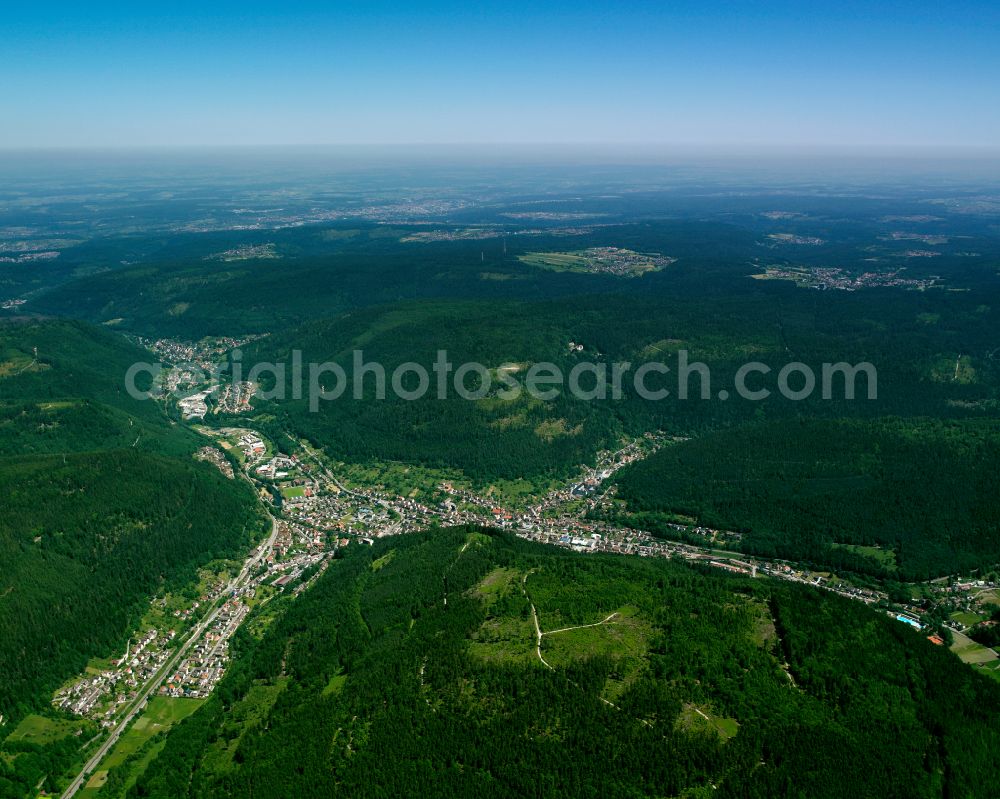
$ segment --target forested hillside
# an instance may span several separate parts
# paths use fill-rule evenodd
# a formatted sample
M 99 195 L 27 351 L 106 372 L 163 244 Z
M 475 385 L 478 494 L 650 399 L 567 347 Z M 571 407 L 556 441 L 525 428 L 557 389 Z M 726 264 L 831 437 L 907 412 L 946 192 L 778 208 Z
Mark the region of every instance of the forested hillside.
M 546 272 L 519 262 L 518 255 L 533 250 L 591 247 L 608 243 L 670 253 L 687 264 L 670 275 L 653 276 L 642 282 L 662 288 L 703 284 L 707 272 L 732 272 L 731 264 L 753 247 L 753 235 L 732 225 L 692 220 L 659 220 L 653 223 L 616 225 L 597 230 L 583 228 L 570 237 L 536 228 L 532 234 L 500 240 L 415 243 L 405 239 L 427 229 L 423 226 L 375 225 L 363 222 L 258 233 L 219 232 L 200 236 L 173 235 L 165 242 L 160 238 L 103 244 L 106 267 L 101 273 L 85 276 L 33 298 L 30 310 L 102 323 L 115 319 L 125 328 L 145 334 L 192 338 L 223 333 L 253 333 L 292 327 L 310 320 L 330 318 L 354 309 L 406 299 L 502 298 L 529 300 L 629 289 L 613 276 Z M 204 258 L 205 254 L 246 242 L 247 238 L 274 242 L 281 257 L 230 261 Z M 155 258 L 123 268 L 119 258 L 138 249 L 155 252 Z
M 978 799 L 1000 794 L 1000 177 L 1000 165 L 978 151 L 728 153 L 692 148 L 465 148 L 263 148 L 0 153 L 0 799 L 399 799 L 406 797 L 581 799 Z M 192 53 L 190 24 L 135 24 L 126 12 L 84 9 L 87 32 L 122 44 L 86 53 L 113 58 L 162 32 Z M 249 46 L 291 75 L 300 60 L 274 58 L 287 26 L 280 9 L 256 31 L 253 10 L 206 12 L 211 27 L 234 30 L 221 49 Z M 607 12 L 589 34 L 584 16 L 548 15 L 599 61 L 622 43 Z M 162 361 L 167 397 L 140 401 L 125 389 L 130 366 Z M 665 41 L 650 10 L 635 57 L 653 64 Z M 387 9 L 373 27 L 385 41 L 410 26 Z M 213 88 L 212 57 L 190 75 L 205 98 Z M 783 27 L 752 51 L 773 62 Z M 229 366 L 227 378 L 197 376 L 190 364 Z M 319 10 L 305 37 L 329 42 Z M 364 21 L 359 10 L 335 34 Z M 437 33 L 454 35 L 457 13 Z
M 90 657 L 116 650 L 143 613 L 152 592 L 195 576 L 195 568 L 217 557 L 232 556 L 249 547 L 261 526 L 244 485 L 229 481 L 205 464 L 124 450 L 75 454 L 10 458 L 0 461 L 0 493 L 4 498 L 4 512 L 0 518 L 0 664 L 0 713 L 16 718 L 28 709 L 46 706 L 46 696 L 66 678 L 82 670 Z
M 858 603 L 793 585 L 711 575 L 672 562 L 580 555 L 547 549 L 498 534 L 456 528 L 350 547 L 319 582 L 272 624 L 249 624 L 233 667 L 210 701 L 174 731 L 128 795 L 133 797 L 296 796 L 640 796 L 977 797 L 991 796 L 1000 776 L 1000 688 L 904 625 Z M 125 784 L 113 774 L 100 795 L 120 796 Z
M 69 677 L 80 672 L 91 657 L 108 654 L 123 645 L 153 592 L 192 577 L 196 568 L 216 557 L 234 556 L 247 548 L 263 529 L 251 490 L 244 483 L 227 480 L 212 466 L 192 460 L 198 437 L 166 417 L 157 403 L 133 400 L 124 389 L 124 372 L 132 362 L 152 358 L 117 335 L 77 322 L 38 321 L 0 325 L 0 496 L 4 497 L 0 525 L 0 712 L 10 730 L 27 710 L 47 707 L 52 691 Z
M 536 213 L 592 214 L 601 224 L 571 226 L 551 221 L 513 222 L 508 212 L 524 210 L 520 205 L 473 208 L 435 226 L 437 233 L 461 232 L 466 224 L 493 235 L 487 239 L 413 240 L 428 231 L 427 225 L 373 224 L 362 220 L 270 230 L 215 230 L 198 234 L 177 230 L 170 234 L 103 238 L 62 256 L 86 265 L 74 279 L 31 297 L 27 310 L 112 323 L 136 333 L 194 339 L 207 335 L 255 333 L 287 329 L 312 320 L 332 318 L 355 309 L 413 299 L 443 300 L 468 299 L 535 301 L 621 293 L 639 300 L 650 295 L 685 299 L 696 306 L 718 296 L 786 295 L 794 305 L 817 301 L 813 296 L 791 297 L 792 284 L 749 280 L 766 263 L 843 268 L 856 272 L 871 271 L 873 247 L 884 257 L 880 270 L 906 265 L 907 275 L 946 274 L 948 286 L 996 292 L 996 274 L 987 267 L 1000 255 L 996 239 L 982 221 L 960 213 L 919 226 L 956 236 L 950 243 L 938 242 L 935 260 L 898 260 L 912 244 L 903 239 L 889 246 L 884 237 L 900 227 L 882 215 L 927 211 L 909 195 L 904 198 L 785 196 L 782 201 L 801 210 L 776 220 L 759 213 L 773 208 L 771 198 L 696 192 L 636 192 L 632 186 L 624 197 L 536 197 Z M 547 271 L 525 264 L 519 257 L 532 252 L 573 251 L 609 245 L 678 259 L 669 268 L 631 281 L 613 275 Z M 234 247 L 268 243 L 274 255 L 226 260 L 211 255 Z M 821 235 L 822 246 L 775 244 L 769 234 L 788 235 L 789 230 L 806 237 Z M 921 301 L 929 305 L 963 302 L 938 289 Z M 891 289 L 892 298 L 906 306 L 917 299 Z M 777 309 L 772 305 L 757 322 L 770 325 Z M 884 302 L 874 302 L 873 322 L 888 310 Z M 966 257 L 971 248 L 983 258 Z
M 869 571 L 913 581 L 970 570 L 1000 561 L 1000 486 L 1000 425 L 992 420 L 943 421 L 926 419 L 824 420 L 798 418 L 789 422 L 753 424 L 678 443 L 623 471 L 618 479 L 619 497 L 626 502 L 632 523 L 666 531 L 664 523 L 693 518 L 704 524 L 744 532 L 743 548 L 752 553 Z M 890 565 L 860 558 L 837 544 L 882 548 L 892 554 Z
M 190 452 L 197 437 L 165 416 L 158 403 L 133 399 L 126 390 L 125 375 L 131 364 L 156 360 L 150 353 L 129 343 L 123 336 L 81 322 L 60 320 L 0 323 L 0 455 L 28 454 L 120 448 L 175 454 Z
M 381 364 L 388 379 L 399 364 L 416 361 L 432 378 L 425 399 L 403 400 L 388 389 L 386 399 L 376 400 L 373 376 L 363 380 L 362 400 L 353 399 L 353 383 L 334 401 L 322 401 L 311 411 L 307 387 L 299 400 L 288 382 L 284 399 L 262 407 L 285 428 L 307 436 L 342 460 L 389 459 L 461 468 L 480 482 L 541 474 L 566 474 L 622 435 L 661 429 L 676 435 L 695 436 L 754 421 L 795 417 L 868 418 L 887 415 L 980 418 L 993 414 L 1000 394 L 1000 362 L 986 356 L 993 346 L 993 312 L 975 307 L 969 298 L 938 295 L 933 304 L 919 294 L 898 294 L 888 309 L 876 295 L 832 296 L 790 288 L 758 293 L 709 294 L 696 300 L 668 295 L 580 297 L 554 302 L 490 301 L 414 302 L 360 311 L 275 334 L 246 349 L 243 363 L 281 362 L 290 382 L 293 350 L 300 350 L 303 364 L 337 361 L 351 378 L 354 350 L 362 351 L 365 363 Z M 523 385 L 529 365 L 544 361 L 555 363 L 566 377 L 577 364 L 605 363 L 610 384 L 611 363 L 629 362 L 620 399 L 581 400 L 565 391 L 545 403 L 524 394 L 516 400 L 500 398 L 499 367 L 514 365 L 508 373 Z M 858 381 L 856 400 L 845 400 L 839 381 L 831 399 L 822 399 L 819 389 L 805 401 L 790 401 L 779 394 L 774 375 L 791 360 L 804 362 L 819 375 L 823 363 L 870 361 L 878 368 L 877 398 L 869 401 L 864 377 Z M 476 361 L 492 371 L 493 388 L 482 401 L 458 398 L 449 379 L 447 400 L 436 399 L 437 378 L 430 370 L 440 349 L 454 366 Z M 768 378 L 759 380 L 772 394 L 766 401 L 740 400 L 734 390 L 734 374 L 747 361 L 761 361 L 773 370 Z M 680 351 L 712 368 L 709 399 L 701 399 L 701 378 L 691 377 L 689 399 L 678 399 L 677 366 Z M 642 400 L 630 376 L 646 361 L 663 361 L 672 371 L 666 376 L 652 375 L 646 385 L 671 390 L 665 400 Z M 940 353 L 958 350 L 981 353 L 971 359 L 976 379 L 957 382 L 940 373 L 955 366 Z M 919 319 L 932 305 L 938 309 L 938 323 L 929 325 Z M 584 374 L 580 385 L 593 388 L 593 376 Z M 469 390 L 477 388 L 475 373 L 466 376 Z

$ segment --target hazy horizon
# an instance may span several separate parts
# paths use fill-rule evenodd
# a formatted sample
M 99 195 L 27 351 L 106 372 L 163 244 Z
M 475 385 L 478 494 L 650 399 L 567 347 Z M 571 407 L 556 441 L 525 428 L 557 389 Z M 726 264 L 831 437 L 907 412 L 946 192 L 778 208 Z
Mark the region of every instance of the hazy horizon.
M 745 147 L 741 148 L 660 146 L 518 144 L 508 143 L 493 145 L 283 145 L 251 146 L 0 148 L 0 178 L 7 183 L 0 195 L 13 196 L 30 185 L 70 187 L 121 181 L 152 186 L 160 182 L 262 180 L 297 189 L 348 175 L 378 182 L 392 174 L 414 189 L 452 179 L 482 184 L 514 181 L 527 187 L 550 183 L 553 188 L 644 190 L 688 186 L 759 190 L 812 185 L 815 190 L 846 188 L 863 191 L 868 187 L 898 184 L 934 189 L 959 188 L 995 192 L 1000 180 L 1000 148 L 949 148 Z

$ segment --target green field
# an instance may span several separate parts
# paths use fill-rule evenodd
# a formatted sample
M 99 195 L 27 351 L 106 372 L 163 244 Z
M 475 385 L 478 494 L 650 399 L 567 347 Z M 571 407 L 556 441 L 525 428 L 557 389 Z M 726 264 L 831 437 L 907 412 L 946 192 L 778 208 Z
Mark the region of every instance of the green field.
M 166 739 L 160 735 L 194 713 L 206 700 L 155 696 L 150 700 L 144 712 L 121 737 L 109 753 L 99 765 L 78 795 L 85 798 L 110 795 L 121 796 L 124 790 L 131 787 L 149 764 L 163 748 Z M 113 787 L 101 790 L 113 780 Z
M 960 633 L 953 633 L 954 639 L 951 649 L 963 662 L 978 665 L 996 664 L 999 656 L 993 651 Z
M 984 620 L 984 616 L 968 611 L 958 611 L 951 614 L 951 618 L 961 624 L 965 628 L 971 627 Z
M 739 729 L 739 723 L 734 719 L 715 716 L 708 707 L 699 707 L 689 703 L 684 708 L 676 723 L 685 729 L 695 731 L 707 730 L 719 735 L 721 739 L 727 740 L 735 736 Z
M 896 570 L 896 553 L 891 549 L 875 546 L 869 546 L 846 544 L 832 544 L 834 548 L 842 549 L 846 551 L 872 559 L 891 572 Z
M 79 719 L 58 719 L 34 714 L 25 717 L 8 737 L 5 742 L 21 742 L 42 745 L 48 744 L 84 730 L 88 727 L 88 723 Z
M 156 696 L 151 699 L 145 711 L 125 733 L 101 764 L 101 769 L 109 769 L 120 765 L 131 756 L 138 752 L 147 741 L 192 714 L 203 704 L 205 700 Z
M 590 271 L 591 260 L 581 253 L 571 252 L 534 252 L 519 256 L 522 262 L 531 266 L 558 272 L 569 272 L 586 273 Z

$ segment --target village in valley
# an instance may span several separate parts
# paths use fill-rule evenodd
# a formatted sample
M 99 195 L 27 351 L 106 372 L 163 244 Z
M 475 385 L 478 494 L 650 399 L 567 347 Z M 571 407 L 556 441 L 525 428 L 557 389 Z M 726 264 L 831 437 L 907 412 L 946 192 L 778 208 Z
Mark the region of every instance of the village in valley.
M 739 551 L 742 533 L 689 523 L 673 523 L 670 538 L 630 526 L 620 516 L 613 477 L 620 469 L 682 439 L 652 432 L 597 454 L 594 463 L 544 493 L 516 498 L 468 484 L 458 473 L 452 478 L 414 467 L 384 466 L 382 472 L 333 461 L 309 442 L 286 435 L 280 446 L 253 426 L 252 385 L 211 383 L 197 392 L 205 411 L 193 414 L 190 397 L 181 397 L 177 404 L 185 419 L 207 440 L 194 456 L 212 465 L 226 478 L 252 484 L 271 527 L 268 537 L 251 551 L 245 562 L 216 562 L 201 570 L 198 585 L 155 597 L 123 653 L 106 660 L 92 661 L 85 672 L 56 692 L 53 707 L 100 724 L 108 736 L 100 751 L 106 755 L 134 721 L 147 713 L 151 699 L 204 700 L 226 673 L 233 636 L 257 612 L 280 597 L 295 598 L 323 573 L 339 548 L 369 545 L 379 538 L 422 531 L 437 526 L 470 525 L 500 529 L 522 538 L 579 552 L 680 559 L 699 566 L 754 578 L 764 576 L 806 584 L 882 609 L 896 620 L 922 632 L 934 644 L 946 644 L 927 620 L 928 613 L 946 614 L 951 646 L 968 662 L 993 670 L 999 664 L 996 652 L 974 643 L 964 634 L 1000 596 L 1000 585 L 972 578 L 944 578 L 921 585 L 912 600 L 901 602 L 877 586 L 783 561 L 750 556 Z M 196 346 L 156 341 L 158 353 L 208 369 L 236 339 Z M 226 427 L 205 421 L 216 414 L 225 414 Z M 408 478 L 401 483 L 387 480 L 397 469 Z M 208 413 L 207 397 L 215 397 L 213 414 Z M 176 386 L 173 369 L 167 384 Z
M 997 654 L 974 643 L 964 635 L 972 618 L 978 623 L 990 602 L 1000 603 L 1000 585 L 971 578 L 938 579 L 923 585 L 912 602 L 891 601 L 888 593 L 877 587 L 789 562 L 748 556 L 739 551 L 742 533 L 689 523 L 669 524 L 675 534 L 668 538 L 624 524 L 616 512 L 615 486 L 609 478 L 624 467 L 682 439 L 654 432 L 623 443 L 619 450 L 598 452 L 593 463 L 573 478 L 542 493 L 516 498 L 470 485 L 458 475 L 451 480 L 415 467 L 386 465 L 381 472 L 333 461 L 305 440 L 294 441 L 293 452 L 285 454 L 253 427 L 215 427 L 200 425 L 195 428 L 214 439 L 218 447 L 205 447 L 200 454 L 229 476 L 234 460 L 257 488 L 261 500 L 277 515 L 276 528 L 282 532 L 273 544 L 281 557 L 297 546 L 311 546 L 314 552 L 426 529 L 433 526 L 475 525 L 506 530 L 523 538 L 579 551 L 676 558 L 752 577 L 761 575 L 808 584 L 868 604 L 883 607 L 890 616 L 917 629 L 925 628 L 929 609 L 945 614 L 947 627 L 969 651 L 970 661 L 1000 666 Z M 253 384 L 224 382 L 209 386 L 209 393 L 218 398 L 213 413 L 252 419 Z M 164 351 L 191 356 L 204 365 L 252 339 L 214 339 L 198 345 L 181 345 L 164 340 L 155 343 Z M 944 643 L 931 634 L 933 643 Z
M 240 572 L 231 577 L 229 570 L 239 569 L 239 564 L 225 564 L 225 570 L 215 573 L 204 569 L 196 599 L 187 598 L 182 591 L 154 598 L 139 631 L 129 642 L 123 654 L 102 663 L 92 663 L 86 674 L 61 689 L 52 700 L 55 707 L 97 721 L 106 728 L 115 728 L 153 682 L 157 694 L 178 698 L 201 699 L 208 696 L 224 674 L 229 658 L 229 642 L 252 609 L 285 592 L 299 593 L 324 570 L 339 541 L 317 536 L 300 526 L 275 520 L 271 538 L 254 551 Z

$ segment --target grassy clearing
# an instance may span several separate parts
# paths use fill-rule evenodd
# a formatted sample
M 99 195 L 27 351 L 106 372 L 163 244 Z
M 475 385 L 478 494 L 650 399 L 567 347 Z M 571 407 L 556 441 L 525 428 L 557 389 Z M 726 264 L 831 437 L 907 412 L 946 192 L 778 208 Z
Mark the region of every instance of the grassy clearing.
M 735 719 L 715 716 L 709 707 L 690 704 L 685 704 L 677 721 L 677 725 L 689 730 L 699 730 L 716 732 L 722 740 L 728 740 L 736 735 L 740 725 Z
M 466 551 L 469 547 L 476 547 L 489 546 L 492 541 L 490 537 L 482 533 L 472 532 L 466 535 L 464 543 L 459 549 L 459 553 Z
M 469 654 L 481 660 L 497 663 L 514 663 L 523 664 L 538 663 L 535 647 L 536 636 L 528 601 L 516 586 L 520 582 L 521 572 L 511 569 L 495 569 L 473 591 L 482 597 L 489 607 L 504 599 L 504 615 L 488 617 L 476 632 L 468 646 Z
M 542 653 L 547 661 L 554 666 L 568 666 L 574 661 L 597 656 L 622 657 L 640 660 L 646 654 L 650 633 L 650 627 L 635 615 L 635 608 L 621 608 L 611 621 L 594 627 L 577 627 L 569 630 L 553 631 L 542 630 Z
M 371 567 L 372 571 L 378 571 L 390 563 L 395 555 L 396 550 L 390 550 L 387 554 L 379 558 L 372 562 Z
M 613 619 L 597 626 L 579 627 L 570 630 L 544 632 L 542 643 L 542 652 L 547 662 L 557 669 L 570 666 L 575 662 L 599 656 L 609 657 L 614 665 L 602 691 L 602 696 L 609 701 L 616 702 L 646 667 L 648 646 L 651 630 L 648 624 L 636 615 L 638 610 L 629 606 L 619 610 Z
M 41 410 L 47 412 L 62 410 L 76 406 L 79 403 L 72 401 L 54 401 L 48 402 L 38 403 L 37 407 Z
M 833 544 L 833 547 L 849 551 L 854 553 L 874 560 L 884 567 L 895 572 L 897 566 L 895 551 L 876 546 L 869 546 L 845 544 Z
M 476 638 L 468 644 L 469 655 L 480 660 L 493 663 L 529 665 L 538 664 L 533 642 L 534 631 L 530 620 L 522 621 L 508 619 L 501 621 L 488 621 L 477 631 Z
M 338 674 L 333 676 L 325 687 L 322 692 L 322 696 L 328 696 L 332 694 L 339 693 L 343 688 L 347 680 L 347 675 L 343 674 Z
M 102 763 L 102 767 L 109 769 L 122 765 L 128 758 L 139 751 L 145 743 L 161 732 L 165 731 L 196 711 L 205 701 L 198 699 L 176 698 L 156 696 L 151 699 L 145 711 L 125 733 Z
M 954 640 L 951 649 L 963 662 L 975 665 L 997 663 L 998 655 L 992 650 L 985 647 L 963 634 L 957 632 L 953 633 Z
M 524 279 L 519 276 L 508 273 L 492 272 L 480 272 L 479 276 L 481 280 L 487 281 L 504 282 L 517 279 Z
M 979 664 L 975 668 L 990 677 L 999 681 L 1000 681 L 1000 660 L 996 660 L 988 663 Z
M 36 363 L 32 357 L 26 354 L 18 352 L 8 359 L 4 361 L 0 361 L 0 378 L 14 376 L 22 373 L 43 371 L 51 368 L 48 364 L 40 363 Z
M 535 435 L 546 442 L 550 442 L 556 438 L 564 436 L 575 436 L 581 434 L 583 427 L 582 423 L 571 428 L 567 425 L 566 419 L 558 418 L 544 421 L 537 425 L 534 431 Z
M 247 731 L 263 723 L 271 709 L 288 683 L 288 678 L 280 678 L 273 683 L 261 683 L 253 686 L 242 700 L 233 705 L 227 717 L 222 735 L 207 750 L 204 757 L 204 766 L 214 772 L 226 771 L 232 767 L 234 754 Z
M 518 257 L 522 262 L 530 266 L 558 272 L 590 272 L 590 259 L 580 253 L 566 252 L 533 252 Z
M 956 621 L 966 628 L 971 627 L 983 620 L 985 617 L 969 611 L 957 611 L 951 614 L 950 618 Z
M 520 573 L 517 569 L 500 567 L 489 573 L 473 590 L 473 594 L 485 602 L 488 607 L 511 591 L 516 585 L 516 580 L 520 580 Z
M 523 573 L 517 569 L 500 567 L 490 572 L 472 590 L 472 594 L 482 600 L 488 611 L 503 600 L 503 615 L 490 615 L 476 632 L 468 646 L 470 655 L 482 660 L 497 663 L 538 663 L 535 651 L 535 633 L 528 600 L 519 589 Z
M 114 668 L 112 658 L 92 658 L 85 668 L 86 673 L 92 675 L 97 675 L 103 672 L 108 671 Z
M 675 352 L 685 346 L 686 342 L 680 339 L 665 339 L 667 338 L 654 341 L 639 350 L 639 355 L 646 359 L 651 359 Z
M 761 601 L 754 601 L 753 606 L 757 612 L 754 621 L 753 633 L 752 631 L 754 643 L 761 648 L 768 648 L 771 644 L 777 640 L 777 635 L 776 626 L 770 610 L 767 604 Z
M 943 355 L 936 356 L 930 368 L 930 378 L 936 382 L 966 385 L 977 382 L 977 374 L 971 363 L 971 358 L 967 355 L 949 354 Z
M 59 719 L 33 714 L 24 718 L 7 738 L 8 743 L 16 741 L 44 745 L 52 743 L 83 730 L 86 725 L 85 720 Z

